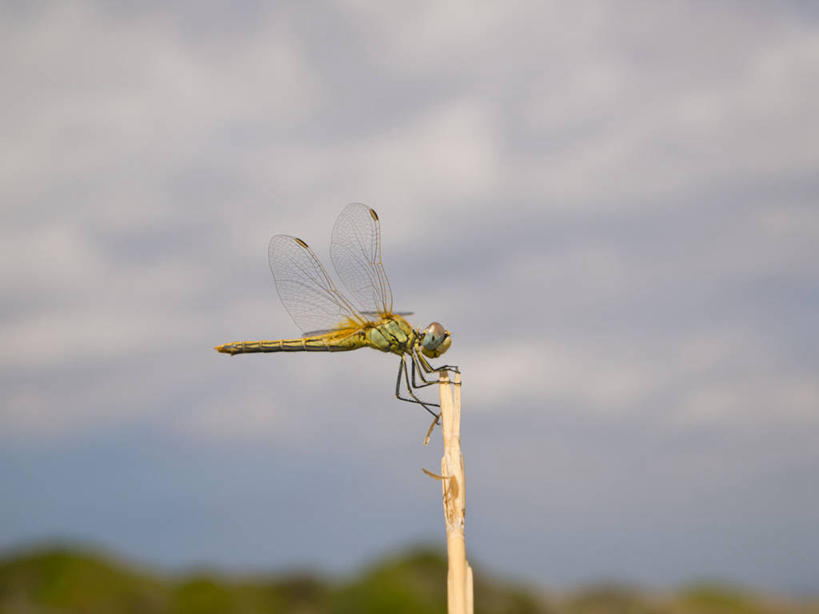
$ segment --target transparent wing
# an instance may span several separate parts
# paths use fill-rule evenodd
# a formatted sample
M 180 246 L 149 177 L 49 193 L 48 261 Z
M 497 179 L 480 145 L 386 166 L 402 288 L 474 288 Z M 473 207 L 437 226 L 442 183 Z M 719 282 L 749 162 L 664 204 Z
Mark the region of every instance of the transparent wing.
M 354 203 L 347 206 L 339 216 L 333 229 L 330 249 L 331 257 L 335 270 L 352 297 L 358 310 L 363 313 L 384 315 L 392 312 L 393 302 L 390 286 L 382 264 L 380 222 L 374 210 L 360 203 Z
M 286 235 L 275 235 L 270 240 L 268 253 L 270 267 L 273 274 L 280 299 L 294 321 L 305 335 L 319 330 L 332 330 L 362 325 L 366 320 L 342 294 L 338 291 L 313 251 L 300 239 Z

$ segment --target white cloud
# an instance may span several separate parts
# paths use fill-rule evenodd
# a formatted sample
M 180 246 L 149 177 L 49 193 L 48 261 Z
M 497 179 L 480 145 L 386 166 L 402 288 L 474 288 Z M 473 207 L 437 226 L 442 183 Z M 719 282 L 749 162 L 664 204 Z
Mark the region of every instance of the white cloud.
M 624 205 L 651 206 L 659 198 L 679 190 L 693 191 L 717 181 L 736 180 L 748 173 L 760 176 L 811 171 L 819 162 L 819 148 L 809 134 L 816 134 L 819 124 L 807 109 L 819 94 L 814 77 L 819 36 L 812 30 L 791 29 L 790 36 L 759 31 L 760 24 L 740 17 L 741 28 L 750 30 L 738 37 L 725 37 L 724 24 L 700 13 L 693 19 L 687 15 L 682 23 L 699 31 L 695 51 L 686 29 L 677 24 L 670 33 L 659 26 L 636 36 L 646 55 L 636 58 L 622 39 L 604 36 L 601 53 L 587 56 L 558 82 L 547 67 L 533 79 L 531 93 L 524 103 L 524 116 L 546 153 L 536 157 L 525 153 L 512 168 L 510 180 L 539 195 L 544 205 L 605 207 L 613 202 L 621 211 Z M 652 10 L 655 26 L 675 17 L 676 9 L 666 11 Z M 693 66 L 704 49 L 713 56 Z M 587 52 L 570 47 L 569 57 Z M 662 44 L 655 38 L 664 31 Z
M 727 378 L 714 378 L 715 381 L 704 381 L 693 383 L 673 411 L 674 422 L 683 427 L 696 427 L 732 424 L 746 428 L 750 426 L 762 427 L 766 425 L 791 426 L 799 428 L 815 428 L 819 422 L 819 415 L 816 410 L 819 405 L 819 386 L 813 374 L 806 374 L 750 372 L 743 374 L 735 374 Z
M 473 348 L 471 354 L 482 358 L 469 360 L 464 381 L 476 399 L 476 406 L 482 409 L 503 412 L 506 407 L 522 404 L 537 407 L 543 412 L 563 411 L 567 404 L 571 411 L 610 414 L 633 412 L 640 402 L 659 391 L 670 376 L 659 365 L 630 356 L 613 354 L 611 347 L 574 347 L 537 337 L 525 343 Z
M 343 194 L 357 194 L 347 200 L 361 200 L 374 205 L 402 202 L 417 210 L 427 203 L 444 201 L 455 204 L 466 202 L 492 190 L 499 174 L 494 109 L 476 99 L 462 99 L 442 103 L 406 117 L 403 122 L 353 141 L 344 141 L 337 145 L 328 144 L 321 147 L 295 147 L 269 161 L 259 169 L 261 175 L 275 175 L 281 188 L 291 193 L 308 194 L 310 202 L 333 203 L 340 208 L 344 203 Z M 329 227 L 333 219 L 326 219 L 322 222 Z M 401 226 L 393 219 L 393 231 Z
M 2 44 L 3 69 L 8 95 L 0 155 L 3 196 L 7 204 L 18 206 L 51 193 L 69 198 L 72 206 L 53 214 L 91 224 L 95 215 L 149 216 L 170 206 L 162 184 L 169 173 L 207 154 L 226 155 L 218 150 L 230 145 L 231 130 L 263 130 L 288 122 L 298 123 L 310 115 L 322 92 L 286 23 L 271 18 L 255 37 L 223 43 L 208 41 L 195 45 L 184 39 L 171 21 L 158 14 L 125 22 L 107 17 L 83 3 L 66 3 L 49 8 L 25 31 L 5 38 Z
M 271 399 L 265 389 L 257 389 L 199 405 L 172 427 L 183 438 L 205 443 L 232 444 L 263 443 L 268 445 L 288 439 L 292 440 L 293 434 L 292 421 L 286 420 L 280 404 L 283 400 Z

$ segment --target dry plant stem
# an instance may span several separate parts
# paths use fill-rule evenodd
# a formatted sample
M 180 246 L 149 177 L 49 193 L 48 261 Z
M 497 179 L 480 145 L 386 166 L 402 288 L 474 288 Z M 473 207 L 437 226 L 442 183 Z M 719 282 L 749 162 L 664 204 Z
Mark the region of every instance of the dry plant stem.
M 444 453 L 441 464 L 444 512 L 446 527 L 448 559 L 447 593 L 449 614 L 473 614 L 472 578 L 472 571 L 466 559 L 464 534 L 465 492 L 464 466 L 460 445 L 460 373 L 454 373 L 454 381 L 450 383 L 448 371 L 440 374 L 439 385 Z

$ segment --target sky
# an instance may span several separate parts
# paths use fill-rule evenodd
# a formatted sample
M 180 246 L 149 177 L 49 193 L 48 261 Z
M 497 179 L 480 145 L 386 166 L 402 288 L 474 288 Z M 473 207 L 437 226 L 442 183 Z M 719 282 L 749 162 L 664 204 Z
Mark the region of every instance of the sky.
M 467 550 L 476 568 L 558 589 L 611 578 L 651 587 L 676 586 L 708 576 L 784 593 L 819 591 L 819 316 L 819 12 L 811 2 L 375 3 L 343 0 L 325 3 L 5 2 L 0 5 L 0 390 L 0 550 L 54 538 L 93 544 L 139 561 L 175 569 L 202 565 L 233 571 L 309 568 L 342 575 L 409 543 L 444 544 L 440 486 L 420 471 L 440 466 L 440 434 L 423 447 L 428 414 L 393 397 L 397 358 L 367 349 L 352 353 L 224 356 L 211 348 L 232 340 L 295 337 L 300 333 L 279 301 L 266 260 L 269 237 L 280 232 L 303 237 L 329 266 L 328 245 L 334 219 L 348 202 L 365 202 L 381 216 L 385 265 L 399 310 L 412 311 L 416 327 L 440 320 L 454 335 L 446 360 L 463 370 L 462 444 L 467 472 Z

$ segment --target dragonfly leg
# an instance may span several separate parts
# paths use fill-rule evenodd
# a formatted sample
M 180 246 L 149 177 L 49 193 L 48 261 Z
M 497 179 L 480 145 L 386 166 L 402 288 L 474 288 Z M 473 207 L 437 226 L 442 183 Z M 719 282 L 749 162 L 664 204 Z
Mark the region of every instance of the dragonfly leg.
M 436 383 L 438 382 L 427 380 L 424 376 L 424 372 L 429 373 L 420 362 L 416 349 L 411 352 L 412 372 L 412 386 L 415 388 L 422 388 Z M 420 378 L 421 383 L 418 383 L 416 377 Z
M 410 383 L 409 373 L 403 355 L 401 358 L 401 368 L 403 371 L 405 381 L 407 385 L 407 391 L 412 397 L 415 401 L 421 404 L 426 408 L 431 407 L 441 407 L 438 403 L 427 402 L 425 401 L 421 401 L 415 393 L 414 391 L 415 387 Z M 437 413 L 433 415 L 437 415 Z
M 429 381 L 424 377 L 424 373 L 429 374 L 445 371 L 459 372 L 459 367 L 449 365 L 433 368 L 422 354 L 414 347 L 411 353 L 413 364 L 412 374 L 413 376 L 413 386 L 417 388 L 428 386 L 437 383 L 437 381 Z M 416 373 L 423 383 L 418 384 L 416 380 Z
M 400 400 L 419 404 L 432 415 L 435 416 L 437 421 L 439 414 L 432 410 L 431 407 L 439 407 L 439 405 L 434 403 L 428 403 L 423 401 L 416 396 L 410 383 L 409 377 L 405 360 L 402 354 L 396 381 L 396 397 Z M 412 398 L 408 398 L 401 395 L 401 385 L 402 377 L 407 385 L 407 391 Z
M 421 353 L 416 351 L 416 354 L 421 362 L 422 366 L 427 370 L 427 373 L 438 372 L 443 371 L 460 372 L 459 367 L 455 365 L 445 365 L 437 367 L 432 367 L 426 359 Z

